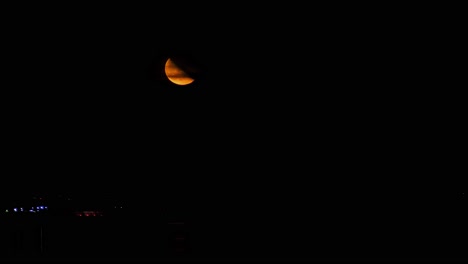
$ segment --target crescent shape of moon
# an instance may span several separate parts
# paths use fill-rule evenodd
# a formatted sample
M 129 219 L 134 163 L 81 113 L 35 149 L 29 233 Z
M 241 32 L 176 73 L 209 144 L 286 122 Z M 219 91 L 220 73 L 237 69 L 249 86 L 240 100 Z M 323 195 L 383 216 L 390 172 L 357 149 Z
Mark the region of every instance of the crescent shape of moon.
M 165 65 L 165 73 L 168 79 L 168 80 L 177 85 L 186 85 L 191 84 L 195 80 L 191 77 L 184 71 L 179 67 L 169 58 L 166 62 Z

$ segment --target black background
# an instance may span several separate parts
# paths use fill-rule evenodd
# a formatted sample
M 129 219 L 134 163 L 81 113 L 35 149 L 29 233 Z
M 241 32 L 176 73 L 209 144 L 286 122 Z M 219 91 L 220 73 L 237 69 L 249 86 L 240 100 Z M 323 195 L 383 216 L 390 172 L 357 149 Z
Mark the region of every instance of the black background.
M 440 249 L 438 241 L 449 241 L 451 253 L 457 250 L 456 236 L 461 225 L 451 224 L 448 231 L 444 224 L 460 223 L 463 187 L 454 167 L 460 160 L 449 148 L 457 144 L 453 140 L 460 131 L 459 60 L 464 57 L 456 14 L 443 20 L 419 10 L 377 7 L 370 13 L 356 6 L 289 7 L 267 5 L 256 7 L 238 4 L 203 5 L 193 4 L 172 6 L 103 6 L 60 7 L 61 11 L 53 12 L 42 6 L 40 12 L 33 7 L 19 8 L 4 20 L 2 123 L 4 138 L 5 199 L 38 190 L 86 195 L 97 198 L 118 197 L 141 206 L 156 203 L 188 213 L 193 221 L 193 251 L 200 256 L 308 256 L 321 257 L 366 256 L 372 251 L 377 256 L 425 256 L 430 253 L 445 256 L 442 250 L 428 252 L 428 248 Z M 187 87 L 177 87 L 167 82 L 161 74 L 165 60 L 172 56 L 186 56 L 200 71 L 195 83 Z

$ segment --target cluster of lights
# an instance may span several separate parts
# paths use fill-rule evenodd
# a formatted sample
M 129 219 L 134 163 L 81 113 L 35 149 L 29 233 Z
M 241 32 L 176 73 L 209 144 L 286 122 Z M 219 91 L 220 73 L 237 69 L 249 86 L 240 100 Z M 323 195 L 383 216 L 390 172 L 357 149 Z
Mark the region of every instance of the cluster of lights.
M 98 211 L 85 211 L 81 212 L 76 212 L 75 215 L 78 216 L 83 217 L 81 216 L 88 217 L 103 216 L 103 213 Z
M 34 207 L 31 207 L 31 209 L 27 210 L 27 212 L 34 213 L 35 213 L 47 210 L 49 208 L 46 206 L 38 206 Z M 25 208 L 21 207 L 17 208 L 13 208 L 11 212 L 15 213 L 19 213 L 26 212 L 26 210 Z M 10 213 L 10 210 L 6 208 L 5 213 Z

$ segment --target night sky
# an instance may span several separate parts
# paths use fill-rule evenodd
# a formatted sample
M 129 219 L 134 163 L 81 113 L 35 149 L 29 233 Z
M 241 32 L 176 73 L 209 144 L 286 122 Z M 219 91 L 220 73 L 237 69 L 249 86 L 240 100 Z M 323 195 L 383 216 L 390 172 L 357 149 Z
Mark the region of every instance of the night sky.
M 460 42 L 453 26 L 451 30 L 423 25 L 406 13 L 396 22 L 390 14 L 378 13 L 366 15 L 346 12 L 346 8 L 330 7 L 321 11 L 298 13 L 296 9 L 266 11 L 234 6 L 213 6 L 219 11 L 207 15 L 190 7 L 177 11 L 163 7 L 142 11 L 113 6 L 86 14 L 68 11 L 41 19 L 25 13 L 7 26 L 3 57 L 2 120 L 7 155 L 3 160 L 9 169 L 1 178 L 13 181 L 1 185 L 16 196 L 34 191 L 86 194 L 95 197 L 117 197 L 146 204 L 159 203 L 188 210 L 205 227 L 209 219 L 225 219 L 227 234 L 239 238 L 255 229 L 259 240 L 281 241 L 298 237 L 294 232 L 313 234 L 309 225 L 327 225 L 335 236 L 347 231 L 357 236 L 356 228 L 369 235 L 380 225 L 394 224 L 392 230 L 403 230 L 399 215 L 411 216 L 414 224 L 438 210 L 446 213 L 460 201 L 459 194 L 466 190 L 452 171 L 457 158 L 444 149 L 451 143 L 440 143 L 434 138 L 448 129 L 456 130 L 459 108 L 454 93 L 442 93 L 440 89 L 449 89 L 458 70 L 450 62 Z M 178 87 L 168 82 L 161 73 L 166 59 L 174 56 L 183 58 L 198 71 L 194 83 L 185 87 Z M 355 227 L 335 226 L 329 223 L 354 215 L 348 224 Z M 277 225 L 291 226 L 298 221 L 310 224 L 299 224 L 290 231 Z M 214 223 L 205 235 L 215 237 L 214 226 L 221 225 Z M 277 230 L 275 237 L 267 230 Z

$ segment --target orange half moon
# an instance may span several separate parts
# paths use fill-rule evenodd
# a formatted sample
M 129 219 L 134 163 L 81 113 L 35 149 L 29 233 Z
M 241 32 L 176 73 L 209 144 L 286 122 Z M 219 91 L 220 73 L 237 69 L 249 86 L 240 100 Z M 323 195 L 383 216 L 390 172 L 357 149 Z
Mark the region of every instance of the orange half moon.
M 165 73 L 168 79 L 173 83 L 177 85 L 186 85 L 191 84 L 195 80 L 191 77 L 184 71 L 180 68 L 169 58 L 166 62 L 165 67 Z

